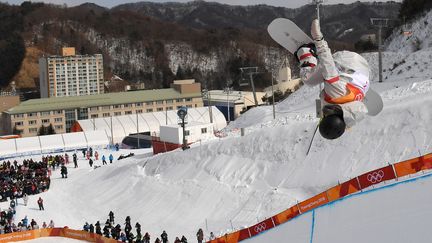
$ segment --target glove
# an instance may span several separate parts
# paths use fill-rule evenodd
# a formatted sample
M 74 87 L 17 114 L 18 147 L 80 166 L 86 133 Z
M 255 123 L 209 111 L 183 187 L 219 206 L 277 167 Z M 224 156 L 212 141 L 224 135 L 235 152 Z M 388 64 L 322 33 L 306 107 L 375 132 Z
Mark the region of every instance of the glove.
M 321 41 L 323 38 L 323 34 L 321 33 L 319 20 L 318 19 L 314 19 L 312 22 L 311 29 L 311 35 L 313 40 L 316 41 Z
M 297 51 L 294 54 L 298 62 L 300 63 L 300 67 L 315 67 L 317 64 L 317 57 L 315 45 L 312 43 L 308 43 L 310 44 L 305 44 L 299 47 Z

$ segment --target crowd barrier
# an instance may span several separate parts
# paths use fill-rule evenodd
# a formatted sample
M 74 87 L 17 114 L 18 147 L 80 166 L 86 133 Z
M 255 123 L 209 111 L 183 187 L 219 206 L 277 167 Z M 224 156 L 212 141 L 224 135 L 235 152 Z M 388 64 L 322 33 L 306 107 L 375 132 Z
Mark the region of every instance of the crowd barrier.
M 232 233 L 227 234 L 214 240 L 209 241 L 206 243 L 235 243 L 252 237 L 288 221 L 304 213 L 331 202 L 335 201 L 372 186 L 390 180 L 396 180 L 399 178 L 415 174 L 421 171 L 432 169 L 432 153 L 426 155 L 393 164 L 371 171 L 339 184 L 323 192 L 295 205 L 280 213 L 264 220 L 254 225 Z
M 19 241 L 30 240 L 43 237 L 63 237 L 68 238 L 90 242 L 103 243 L 116 243 L 121 242 L 116 240 L 104 237 L 100 235 L 80 230 L 74 230 L 66 228 L 45 228 L 41 229 L 33 230 L 28 231 L 5 234 L 0 235 L 0 243 L 13 242 Z

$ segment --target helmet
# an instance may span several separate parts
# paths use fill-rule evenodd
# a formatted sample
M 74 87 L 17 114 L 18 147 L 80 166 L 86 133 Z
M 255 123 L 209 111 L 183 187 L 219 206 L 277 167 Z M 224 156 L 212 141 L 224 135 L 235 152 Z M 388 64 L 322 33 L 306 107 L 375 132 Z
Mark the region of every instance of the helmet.
M 334 114 L 333 115 L 325 116 L 321 121 L 319 125 L 319 129 L 320 133 L 324 138 L 329 139 L 335 139 L 339 137 L 344 133 L 346 126 L 346 125 L 342 117 L 338 115 Z

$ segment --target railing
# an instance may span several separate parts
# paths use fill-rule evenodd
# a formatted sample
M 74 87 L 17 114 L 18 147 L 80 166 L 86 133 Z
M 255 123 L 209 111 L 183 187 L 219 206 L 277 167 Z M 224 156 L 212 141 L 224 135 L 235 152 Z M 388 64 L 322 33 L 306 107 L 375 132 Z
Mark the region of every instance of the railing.
M 208 243 L 235 243 L 252 237 L 277 226 L 286 222 L 298 216 L 321 206 L 341 199 L 349 195 L 363 190 L 386 181 L 393 180 L 415 174 L 422 171 L 432 169 L 432 153 L 423 156 L 389 165 L 363 174 L 354 178 L 337 185 L 323 192 L 293 206 L 282 212 L 256 224 L 247 228 L 227 234 L 214 240 L 208 241 Z

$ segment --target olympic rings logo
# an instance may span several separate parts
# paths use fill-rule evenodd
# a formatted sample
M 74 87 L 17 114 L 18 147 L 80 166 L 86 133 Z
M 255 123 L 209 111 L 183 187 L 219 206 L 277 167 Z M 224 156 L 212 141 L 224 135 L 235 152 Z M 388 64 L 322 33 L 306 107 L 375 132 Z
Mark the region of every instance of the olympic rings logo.
M 255 226 L 254 229 L 255 232 L 258 233 L 262 232 L 262 231 L 266 230 L 266 222 L 265 224 L 264 222 L 260 224 Z
M 377 172 L 373 172 L 373 173 L 367 175 L 367 180 L 372 183 L 374 184 L 380 182 L 381 182 L 384 177 L 384 172 L 381 170 Z

